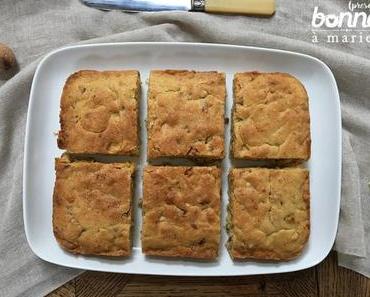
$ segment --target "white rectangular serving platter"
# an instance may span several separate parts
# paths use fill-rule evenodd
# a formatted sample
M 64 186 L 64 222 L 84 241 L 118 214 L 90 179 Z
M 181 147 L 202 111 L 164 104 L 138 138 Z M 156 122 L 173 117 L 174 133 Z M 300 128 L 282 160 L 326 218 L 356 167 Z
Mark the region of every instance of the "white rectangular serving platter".
M 313 57 L 297 53 L 273 49 L 213 44 L 140 42 L 136 43 L 93 44 L 68 47 L 51 52 L 40 63 L 36 71 L 31 89 L 25 140 L 23 186 L 23 204 L 25 231 L 29 245 L 35 254 L 46 261 L 60 265 L 90 270 L 125 273 L 195 276 L 219 276 L 265 274 L 294 271 L 314 266 L 326 257 L 333 245 L 336 235 L 339 213 L 341 178 L 341 125 L 340 102 L 335 79 L 329 68 L 321 61 Z M 137 204 L 142 192 L 141 183 L 142 168 L 146 163 L 146 134 L 144 124 L 140 134 L 144 138 L 138 163 L 138 181 L 136 185 L 134 201 L 135 211 L 135 222 L 133 255 L 127 259 L 120 259 L 97 257 L 75 256 L 61 249 L 54 238 L 52 228 L 52 198 L 55 175 L 54 170 L 54 158 L 59 156 L 64 152 L 57 148 L 56 133 L 59 129 L 59 108 L 61 92 L 66 79 L 71 73 L 82 69 L 110 70 L 129 69 L 140 70 L 142 82 L 142 97 L 140 105 L 140 120 L 143 125 L 146 115 L 146 106 L 147 78 L 151 69 L 219 70 L 226 73 L 228 94 L 226 108 L 226 117 L 231 119 L 232 95 L 232 81 L 234 73 L 243 71 L 284 72 L 290 73 L 302 81 L 306 88 L 310 99 L 311 132 L 312 138 L 312 157 L 306 165 L 310 171 L 311 209 L 311 232 L 309 241 L 302 255 L 293 261 L 279 263 L 233 262 L 226 249 L 225 215 L 228 198 L 227 174 L 232 164 L 229 158 L 230 124 L 227 124 L 225 135 L 227 157 L 222 161 L 223 175 L 222 206 L 222 239 L 218 261 L 212 262 L 204 262 L 162 259 L 146 257 L 142 254 L 140 245 L 141 211 Z

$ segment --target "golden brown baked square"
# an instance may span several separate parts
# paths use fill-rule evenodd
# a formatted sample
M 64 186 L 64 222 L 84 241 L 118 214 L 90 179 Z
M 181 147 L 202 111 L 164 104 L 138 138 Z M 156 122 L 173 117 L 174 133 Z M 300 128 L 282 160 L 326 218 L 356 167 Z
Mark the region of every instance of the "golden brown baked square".
M 226 91 L 224 73 L 212 72 L 200 72 L 180 70 L 165 70 L 150 72 L 148 99 L 148 158 L 169 157 L 184 157 L 197 158 L 220 159 L 224 157 L 224 116 Z
M 228 249 L 232 259 L 290 260 L 298 256 L 302 251 L 308 239 L 310 230 L 310 213 L 309 174 L 307 170 L 298 168 L 276 169 L 253 168 L 231 169 L 230 178 L 228 225 L 229 236 Z
M 100 71 L 83 70 L 73 74 L 68 78 L 63 90 L 61 101 L 60 121 L 61 127 L 58 137 L 58 144 L 59 148 L 64 149 L 71 153 L 105 154 L 122 155 L 136 155 L 138 152 L 138 104 L 140 89 L 140 79 L 138 71 L 129 70 L 127 71 Z
M 146 255 L 155 256 L 182 257 L 205 259 L 212 259 L 217 258 L 220 238 L 220 207 L 221 173 L 217 167 L 170 167 L 148 166 L 144 171 L 143 218 L 142 241 L 142 250 Z
M 56 175 L 53 203 L 53 228 L 55 237 L 60 245 L 69 252 L 79 254 L 113 256 L 128 256 L 131 252 L 131 226 L 132 222 L 131 207 L 131 202 L 133 194 L 132 185 L 132 179 L 134 172 L 134 165 L 130 163 L 115 163 L 107 164 L 94 162 L 78 161 L 72 162 L 64 157 L 56 159 L 55 165 Z
M 304 87 L 299 80 L 289 74 L 281 73 L 267 73 L 248 72 L 244 73 L 236 73 L 234 79 L 234 101 L 233 124 L 232 128 L 233 132 L 233 139 L 232 148 L 233 156 L 238 159 L 274 159 L 297 160 L 308 160 L 310 157 L 310 147 L 311 143 L 310 134 L 310 122 L 308 100 L 308 96 Z

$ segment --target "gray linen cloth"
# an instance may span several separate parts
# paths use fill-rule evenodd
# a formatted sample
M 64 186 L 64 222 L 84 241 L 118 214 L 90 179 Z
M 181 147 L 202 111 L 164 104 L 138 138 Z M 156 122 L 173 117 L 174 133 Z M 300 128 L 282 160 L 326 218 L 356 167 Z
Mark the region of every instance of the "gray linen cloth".
M 277 12 L 273 18 L 260 18 L 177 12 L 169 13 L 145 13 L 133 14 L 118 12 L 105 12 L 85 7 L 76 0 L 43 1 L 27 1 L 1 0 L 0 5 L 0 41 L 14 48 L 19 64 L 20 72 L 9 80 L 0 80 L 0 277 L 0 296 L 36 296 L 43 295 L 78 275 L 81 271 L 61 267 L 43 262 L 32 253 L 26 241 L 22 216 L 22 167 L 25 124 L 30 87 L 35 69 L 40 58 L 51 50 L 62 46 L 79 43 L 121 42 L 130 41 L 178 41 L 223 43 L 277 48 L 295 51 L 312 55 L 326 62 L 334 72 L 340 91 L 343 116 L 343 180 L 340 222 L 335 248 L 339 253 L 339 264 L 370 277 L 370 209 L 368 184 L 370 172 L 370 45 L 365 43 L 331 44 L 323 42 L 312 44 L 311 20 L 314 5 L 319 5 L 322 10 L 328 13 L 337 13 L 345 10 L 349 2 L 341 0 L 319 1 L 278 1 Z

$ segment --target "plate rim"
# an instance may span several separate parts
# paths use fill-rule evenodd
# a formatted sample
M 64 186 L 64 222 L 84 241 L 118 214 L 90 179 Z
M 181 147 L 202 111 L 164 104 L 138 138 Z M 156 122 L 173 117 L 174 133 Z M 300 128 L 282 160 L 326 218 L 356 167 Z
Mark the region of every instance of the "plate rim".
M 316 260 L 304 265 L 298 269 L 282 268 L 278 271 L 267 272 L 270 274 L 283 273 L 303 270 L 315 266 L 324 260 L 330 252 L 335 242 L 336 235 L 338 230 L 341 195 L 342 157 L 342 119 L 340 101 L 340 96 L 336 80 L 333 73 L 328 65 L 320 59 L 310 55 L 294 51 L 265 47 L 212 43 L 180 42 L 110 42 L 108 43 L 96 43 L 64 46 L 51 51 L 44 56 L 38 64 L 34 74 L 30 91 L 27 113 L 24 141 L 22 188 L 22 199 L 24 228 L 27 242 L 33 253 L 41 259 L 47 262 L 66 267 L 94 271 L 120 273 L 139 274 L 172 276 L 206 276 L 210 277 L 223 276 L 231 276 L 254 275 L 265 274 L 263 271 L 251 274 L 235 273 L 223 274 L 219 273 L 195 274 L 181 272 L 171 273 L 151 271 L 147 272 L 138 272 L 130 270 L 127 272 L 105 269 L 93 269 L 84 267 L 83 261 L 80 265 L 66 265 L 50 259 L 39 253 L 32 244 L 29 228 L 27 210 L 28 209 L 27 194 L 28 167 L 29 159 L 28 152 L 29 148 L 30 126 L 35 98 L 34 94 L 40 72 L 43 66 L 50 59 L 63 52 L 83 48 L 103 47 L 133 45 L 138 46 L 181 46 L 213 48 L 232 48 L 248 50 L 252 50 L 270 53 L 277 53 L 291 55 L 310 60 L 318 64 L 324 69 L 331 81 L 335 95 L 332 102 L 335 102 L 334 111 L 338 116 L 338 121 L 336 125 L 338 131 L 336 136 L 339 142 L 338 153 L 338 172 L 336 176 L 337 193 L 336 205 L 334 205 L 336 218 L 335 225 L 335 230 L 332 234 L 329 247 Z

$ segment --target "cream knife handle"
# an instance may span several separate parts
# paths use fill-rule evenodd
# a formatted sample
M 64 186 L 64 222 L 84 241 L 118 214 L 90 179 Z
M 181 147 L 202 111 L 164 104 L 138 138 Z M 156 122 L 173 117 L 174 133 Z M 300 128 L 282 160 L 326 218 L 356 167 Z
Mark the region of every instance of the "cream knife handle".
M 247 14 L 268 15 L 272 15 L 275 11 L 275 0 L 205 0 L 205 12 L 220 13 Z

